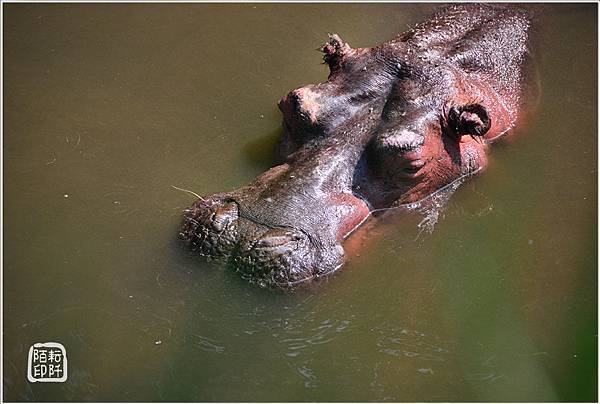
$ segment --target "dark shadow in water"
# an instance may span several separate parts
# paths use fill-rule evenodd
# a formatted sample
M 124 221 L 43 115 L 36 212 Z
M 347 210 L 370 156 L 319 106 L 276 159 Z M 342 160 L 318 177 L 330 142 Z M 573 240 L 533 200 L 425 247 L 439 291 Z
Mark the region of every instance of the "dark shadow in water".
M 273 166 L 279 162 L 276 155 L 277 146 L 283 135 L 283 128 L 277 128 L 266 135 L 245 144 L 243 148 L 244 154 L 249 162 L 265 170 Z

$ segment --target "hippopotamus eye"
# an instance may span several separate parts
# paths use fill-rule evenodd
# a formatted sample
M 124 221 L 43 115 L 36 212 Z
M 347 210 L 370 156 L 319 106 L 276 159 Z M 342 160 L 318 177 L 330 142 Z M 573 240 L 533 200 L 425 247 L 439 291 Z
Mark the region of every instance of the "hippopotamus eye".
M 480 137 L 485 135 L 491 126 L 491 120 L 485 107 L 479 104 L 469 104 L 461 106 L 454 106 L 449 109 L 446 118 L 446 125 L 451 135 L 459 138 L 462 136 L 468 135 L 472 137 Z

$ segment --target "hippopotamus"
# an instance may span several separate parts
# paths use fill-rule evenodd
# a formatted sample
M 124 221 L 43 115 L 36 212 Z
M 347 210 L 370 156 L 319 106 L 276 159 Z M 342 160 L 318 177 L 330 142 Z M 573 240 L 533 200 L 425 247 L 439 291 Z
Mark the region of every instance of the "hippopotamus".
M 445 7 L 424 22 L 386 42 L 370 48 L 353 48 L 337 35 L 331 35 L 321 50 L 330 72 L 325 82 L 303 86 L 288 93 L 277 103 L 283 115 L 283 134 L 277 150 L 279 164 L 269 169 L 248 185 L 238 189 L 199 198 L 184 214 L 180 237 L 191 250 L 204 256 L 223 259 L 244 277 L 262 286 L 287 287 L 316 280 L 339 269 L 344 262 L 343 240 L 376 212 L 420 201 L 456 180 L 486 168 L 489 145 L 515 127 L 520 114 L 530 31 L 530 18 L 528 12 L 515 6 L 496 4 L 458 4 Z

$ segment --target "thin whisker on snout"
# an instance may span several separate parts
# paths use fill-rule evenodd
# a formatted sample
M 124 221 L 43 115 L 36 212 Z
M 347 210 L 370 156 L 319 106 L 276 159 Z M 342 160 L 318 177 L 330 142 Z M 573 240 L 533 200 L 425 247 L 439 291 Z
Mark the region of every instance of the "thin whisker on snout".
M 193 191 L 182 188 L 172 185 L 171 186 L 172 188 L 178 190 L 192 195 L 203 201 L 205 200 L 201 197 L 201 196 L 194 192 Z

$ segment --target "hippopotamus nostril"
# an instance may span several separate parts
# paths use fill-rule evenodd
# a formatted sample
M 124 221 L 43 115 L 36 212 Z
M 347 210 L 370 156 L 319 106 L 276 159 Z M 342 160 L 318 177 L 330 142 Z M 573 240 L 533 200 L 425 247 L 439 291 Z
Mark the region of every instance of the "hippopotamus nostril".
M 291 228 L 277 227 L 268 229 L 260 234 L 242 238 L 234 256 L 232 256 L 232 263 L 236 270 L 245 278 L 264 286 L 282 286 L 299 281 L 312 279 L 318 269 L 320 259 L 307 238 L 303 233 Z
M 238 219 L 238 211 L 237 204 L 233 203 L 227 203 L 221 206 L 216 209 L 212 217 L 210 225 L 215 231 L 220 232 L 228 226 L 234 221 Z
M 191 208 L 186 211 L 179 236 L 192 250 L 211 257 L 225 257 L 229 256 L 235 247 L 239 238 L 238 207 L 236 203 L 228 200 L 223 200 L 222 196 L 218 195 L 211 197 L 203 198 L 194 203 Z
M 302 239 L 302 237 L 292 231 L 276 228 L 268 231 L 264 234 L 261 237 L 254 245 L 254 249 L 259 249 L 264 251 L 268 251 L 274 255 L 286 253 L 288 251 L 294 248 L 294 243 Z

